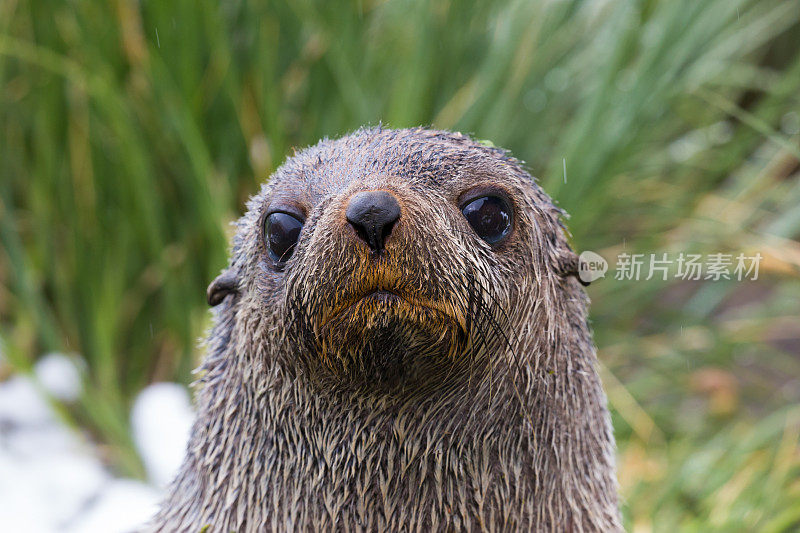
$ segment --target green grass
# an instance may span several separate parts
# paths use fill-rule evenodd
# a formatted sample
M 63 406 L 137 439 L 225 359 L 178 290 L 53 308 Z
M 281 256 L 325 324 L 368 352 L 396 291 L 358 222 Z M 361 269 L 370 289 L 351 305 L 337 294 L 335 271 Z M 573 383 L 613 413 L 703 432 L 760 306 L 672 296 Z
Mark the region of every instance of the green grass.
M 393 127 L 427 125 L 464 131 L 514 151 L 568 212 L 574 245 L 612 258 L 619 252 L 761 252 L 765 257 L 758 282 L 597 281 L 590 289 L 592 316 L 619 442 L 621 487 L 627 526 L 638 531 L 790 531 L 800 526 L 800 457 L 798 453 L 800 353 L 800 190 L 798 128 L 800 105 L 800 5 L 791 0 L 472 2 L 214 2 L 208 1 L 76 2 L 12 0 L 0 3 L 0 334 L 6 356 L 16 371 L 27 371 L 38 356 L 51 350 L 80 353 L 88 368 L 85 397 L 62 412 L 107 445 L 109 462 L 124 473 L 141 475 L 127 424 L 130 399 L 145 383 L 166 379 L 187 380 L 200 355 L 196 341 L 208 323 L 203 288 L 225 264 L 229 223 L 240 215 L 244 202 L 293 149 L 378 121 Z

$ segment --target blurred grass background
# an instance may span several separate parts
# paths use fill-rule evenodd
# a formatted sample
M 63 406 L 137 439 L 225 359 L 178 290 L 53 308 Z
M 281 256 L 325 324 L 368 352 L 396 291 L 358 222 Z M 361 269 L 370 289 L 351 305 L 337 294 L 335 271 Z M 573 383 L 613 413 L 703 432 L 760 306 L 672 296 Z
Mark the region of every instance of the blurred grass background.
M 143 473 L 127 427 L 129 402 L 142 386 L 161 379 L 188 382 L 201 354 L 197 342 L 209 320 L 203 289 L 225 264 L 229 222 L 241 215 L 244 201 L 294 149 L 371 123 L 404 128 L 421 124 L 463 131 L 514 151 L 569 213 L 575 248 L 596 250 L 613 262 L 618 252 L 762 253 L 758 281 L 600 281 L 590 286 L 593 325 L 619 443 L 619 472 L 626 526 L 635 531 L 796 531 L 800 526 L 800 119 L 800 3 L 794 0 L 706 0 L 447 2 L 398 1 L 128 1 L 3 0 L 0 9 L 0 336 L 8 372 L 28 372 L 37 357 L 52 350 L 79 354 L 86 367 L 85 393 L 78 404 L 58 406 L 62 415 L 101 442 L 110 465 L 129 476 Z

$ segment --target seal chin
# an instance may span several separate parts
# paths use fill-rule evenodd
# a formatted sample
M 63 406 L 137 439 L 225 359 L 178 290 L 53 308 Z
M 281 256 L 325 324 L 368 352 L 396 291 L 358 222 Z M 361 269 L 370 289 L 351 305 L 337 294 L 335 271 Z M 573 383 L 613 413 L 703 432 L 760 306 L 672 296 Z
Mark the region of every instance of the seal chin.
M 435 304 L 415 301 L 392 291 L 375 289 L 367 292 L 357 299 L 336 310 L 321 328 L 319 338 L 321 345 L 320 355 L 325 366 L 336 374 L 348 376 L 349 380 L 381 385 L 402 383 L 406 385 L 422 379 L 428 379 L 436 373 L 435 369 L 448 366 L 456 352 L 460 351 L 462 336 L 457 321 L 448 313 Z

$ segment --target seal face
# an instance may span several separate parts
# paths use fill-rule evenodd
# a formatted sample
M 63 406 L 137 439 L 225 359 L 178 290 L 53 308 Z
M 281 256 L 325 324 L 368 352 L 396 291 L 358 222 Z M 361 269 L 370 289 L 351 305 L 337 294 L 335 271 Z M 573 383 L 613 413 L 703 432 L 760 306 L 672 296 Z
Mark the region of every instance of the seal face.
M 267 250 L 261 282 L 270 289 L 262 294 L 282 293 L 292 351 L 305 356 L 302 367 L 314 375 L 326 370 L 333 383 L 373 387 L 401 387 L 405 390 L 469 378 L 485 369 L 478 364 L 486 349 L 476 349 L 476 342 L 497 344 L 496 325 L 485 316 L 492 307 L 511 307 L 512 284 L 536 275 L 518 256 L 521 249 L 531 249 L 531 218 L 513 212 L 530 210 L 531 184 L 510 170 L 495 149 L 477 153 L 471 146 L 445 154 L 430 150 L 426 145 L 397 142 L 378 147 L 362 144 L 366 139 L 323 142 L 277 174 L 265 190 L 262 211 L 269 213 L 262 240 Z M 284 203 L 305 214 L 305 222 L 285 212 Z M 316 159 L 314 166 L 302 163 Z
M 579 260 L 567 244 L 560 211 L 514 158 L 456 132 L 364 129 L 337 140 L 325 140 L 287 160 L 249 204 L 238 224 L 230 265 L 207 289 L 216 316 L 196 393 L 198 414 L 184 464 L 152 526 L 158 531 L 209 531 L 318 530 L 526 530 L 609 531 L 620 529 L 616 493 L 613 438 L 586 317 L 586 298 L 578 278 Z

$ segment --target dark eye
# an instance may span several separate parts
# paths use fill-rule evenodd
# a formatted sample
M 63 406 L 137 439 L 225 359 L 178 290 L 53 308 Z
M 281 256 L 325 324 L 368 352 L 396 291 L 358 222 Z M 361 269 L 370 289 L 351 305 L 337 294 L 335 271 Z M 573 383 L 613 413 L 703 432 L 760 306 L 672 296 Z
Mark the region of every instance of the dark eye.
M 265 234 L 270 256 L 273 260 L 279 263 L 284 262 L 290 258 L 293 252 L 304 223 L 294 216 L 281 212 L 276 212 L 271 214 L 266 218 L 265 225 Z
M 512 221 L 512 212 L 506 201 L 496 196 L 484 196 L 471 201 L 462 208 L 462 213 L 478 235 L 490 244 L 495 244 L 507 236 L 511 229 Z

